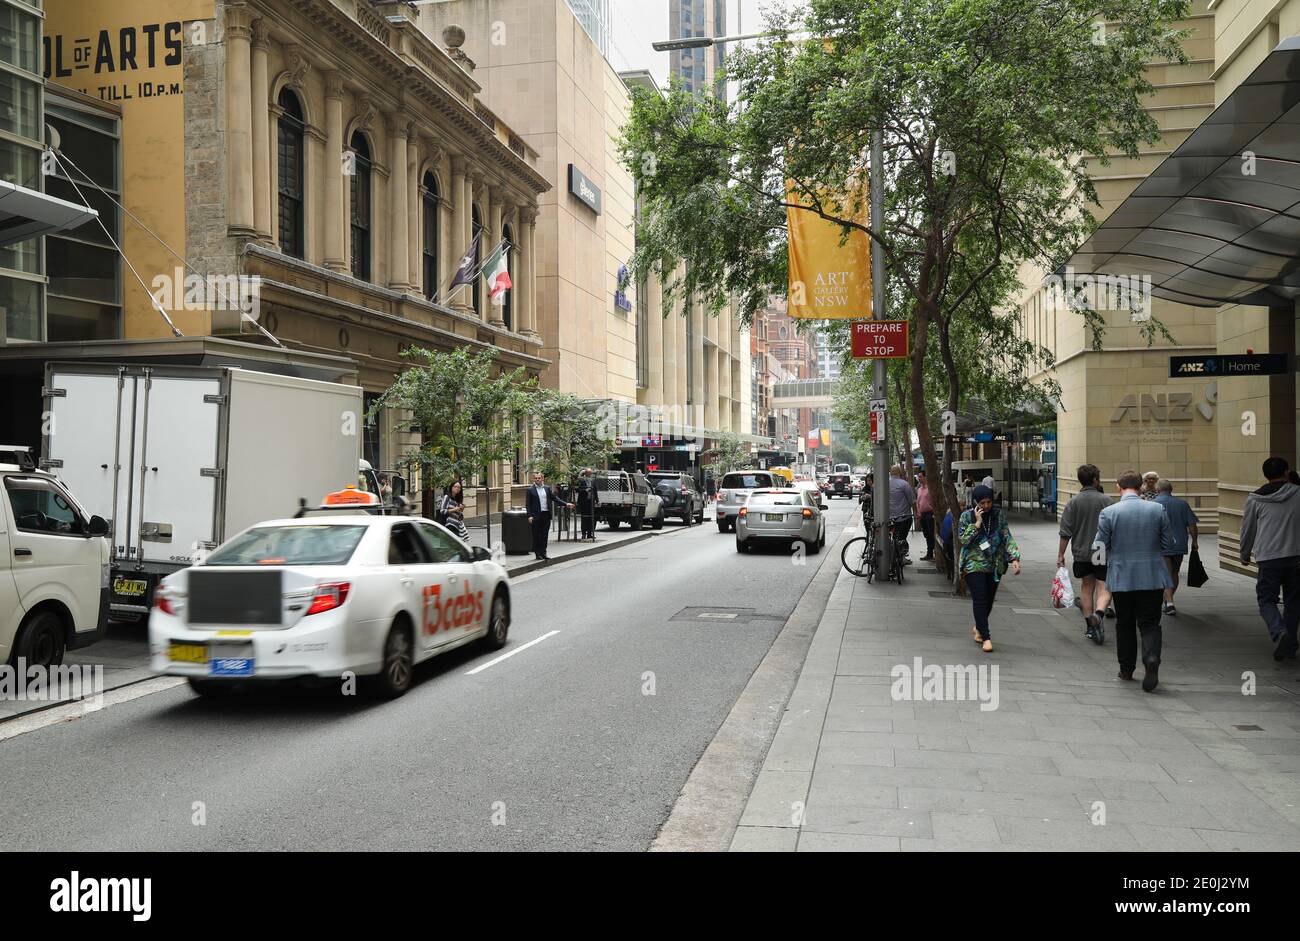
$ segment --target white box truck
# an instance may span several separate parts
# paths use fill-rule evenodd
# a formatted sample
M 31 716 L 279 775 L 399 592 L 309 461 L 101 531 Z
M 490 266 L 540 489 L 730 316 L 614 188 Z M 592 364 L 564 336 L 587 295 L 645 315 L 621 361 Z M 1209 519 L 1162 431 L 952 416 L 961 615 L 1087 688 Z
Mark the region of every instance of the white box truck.
M 90 512 L 109 520 L 111 543 L 110 613 L 123 620 L 147 616 L 156 584 L 163 575 L 187 566 L 234 534 L 261 520 L 292 517 L 302 501 L 317 504 L 323 495 L 357 482 L 364 422 L 363 393 L 360 387 L 222 366 L 181 367 L 51 362 L 46 368 L 42 467 L 61 478 Z

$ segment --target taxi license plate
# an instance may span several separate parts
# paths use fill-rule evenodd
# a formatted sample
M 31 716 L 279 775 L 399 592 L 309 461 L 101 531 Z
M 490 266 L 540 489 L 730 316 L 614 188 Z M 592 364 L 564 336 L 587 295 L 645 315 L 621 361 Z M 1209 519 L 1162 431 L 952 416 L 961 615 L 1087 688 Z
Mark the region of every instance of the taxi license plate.
M 764 515 L 764 519 L 769 522 L 781 522 L 785 519 L 783 514 L 775 514 L 769 513 Z
M 175 662 L 195 664 L 207 664 L 209 660 L 208 648 L 206 644 L 170 643 L 168 651 L 168 656 L 171 661 Z
M 169 645 L 168 654 L 170 660 L 174 662 L 208 666 L 210 675 L 227 677 L 236 676 L 254 676 L 254 662 L 252 643 L 238 644 L 224 644 L 180 643 L 173 642 Z

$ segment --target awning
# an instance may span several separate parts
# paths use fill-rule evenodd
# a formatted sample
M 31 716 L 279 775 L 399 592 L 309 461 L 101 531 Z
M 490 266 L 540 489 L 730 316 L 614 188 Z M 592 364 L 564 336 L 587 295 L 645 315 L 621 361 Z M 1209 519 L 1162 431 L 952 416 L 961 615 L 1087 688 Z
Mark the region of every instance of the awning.
M 1264 306 L 1289 306 L 1300 293 L 1300 37 L 1290 37 L 1275 48 L 1262 64 L 1118 207 L 1068 261 L 1075 273 L 1151 278 L 1153 296 L 1196 306 L 1215 306 L 1230 303 Z
M 6 245 L 32 237 L 75 228 L 98 217 L 94 209 L 0 180 L 0 245 Z

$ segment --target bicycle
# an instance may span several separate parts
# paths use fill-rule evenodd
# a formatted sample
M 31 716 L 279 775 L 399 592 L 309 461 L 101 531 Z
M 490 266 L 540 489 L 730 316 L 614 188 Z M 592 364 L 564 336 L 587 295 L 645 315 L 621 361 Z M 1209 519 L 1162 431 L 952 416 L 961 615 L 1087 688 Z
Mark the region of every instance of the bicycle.
M 857 537 L 847 542 L 842 550 L 841 557 L 842 566 L 849 572 L 857 577 L 866 577 L 871 584 L 877 574 L 879 553 L 875 539 L 876 526 L 869 523 L 866 535 Z M 889 534 L 893 541 L 893 549 L 891 567 L 887 579 L 902 584 L 904 580 L 904 554 L 906 546 L 906 538 L 902 536 L 901 531 L 891 522 L 889 526 Z

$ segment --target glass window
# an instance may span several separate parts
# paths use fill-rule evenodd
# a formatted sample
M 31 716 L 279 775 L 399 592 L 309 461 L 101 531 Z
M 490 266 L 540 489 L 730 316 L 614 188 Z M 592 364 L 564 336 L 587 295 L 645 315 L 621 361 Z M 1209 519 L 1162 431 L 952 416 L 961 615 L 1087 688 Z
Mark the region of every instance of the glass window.
M 428 544 L 433 563 L 451 563 L 469 561 L 465 556 L 464 548 L 459 541 L 446 531 L 432 523 L 417 523 L 416 525 L 425 538 Z
M 427 550 L 411 524 L 404 523 L 394 526 L 391 533 L 388 554 L 388 565 L 415 565 L 427 563 Z
M 10 183 L 31 188 L 39 188 L 39 181 L 41 152 L 38 148 L 25 146 L 14 141 L 0 140 L 0 178 Z
M 513 286 L 514 281 L 513 248 L 513 230 L 506 225 L 503 229 L 503 240 L 511 245 L 511 250 L 507 251 L 506 257 L 507 272 Z M 514 289 L 505 290 L 501 315 L 506 328 L 512 328 L 512 317 Z
M 114 238 L 120 241 L 119 211 L 113 197 L 103 194 L 85 182 L 79 182 L 80 196 L 70 182 L 58 176 L 46 176 L 46 194 L 95 209 L 99 214 L 99 218 Z M 68 237 L 84 242 L 92 242 L 112 248 L 112 243 L 97 220 L 91 219 L 76 228 L 59 232 L 56 237 Z
M 11 133 L 36 140 L 41 139 L 40 85 L 37 80 L 22 78 L 12 73 L 0 71 L 0 128 Z
M 438 251 L 440 232 L 440 194 L 436 178 L 432 173 L 426 173 L 423 180 L 423 227 L 422 250 L 424 295 L 433 300 L 439 292 L 439 262 Z
M 367 528 L 359 525 L 313 525 L 256 527 L 236 536 L 209 555 L 205 562 L 207 566 L 278 565 L 342 565 L 348 562 Z
M 475 252 L 473 262 L 473 269 L 477 272 L 483 256 L 484 246 L 480 243 L 474 243 L 473 238 L 481 238 L 483 230 L 482 219 L 479 208 L 476 204 L 471 210 L 471 240 L 475 247 Z M 476 274 L 472 283 L 472 302 L 475 312 L 479 309 L 481 294 L 481 275 Z
M 61 238 L 49 238 L 47 244 L 46 272 L 49 278 L 47 292 L 86 300 L 116 302 L 120 300 L 120 269 L 118 252 L 110 248 L 101 248 Z
M 16 271 L 37 274 L 41 273 L 40 254 L 40 237 L 35 237 L 6 245 L 0 245 L 0 268 L 6 268 Z
M 293 257 L 302 259 L 305 255 L 303 226 L 304 156 L 304 121 L 301 106 L 296 95 L 287 88 L 281 91 L 278 102 L 283 111 L 278 120 L 277 141 L 277 158 L 279 242 L 282 252 Z
M 90 128 L 74 121 L 50 114 L 46 120 L 58 136 L 59 148 L 66 155 L 74 166 L 66 168 L 61 161 L 57 166 L 57 176 L 74 178 L 84 193 L 95 189 L 86 182 L 87 177 L 100 187 L 115 192 L 119 190 L 119 162 L 120 150 L 115 130 L 103 131 Z
M 352 255 L 351 268 L 353 276 L 362 280 L 369 280 L 371 276 L 371 155 L 366 137 L 359 132 L 354 132 L 351 142 L 354 159 L 351 192 L 350 226 Z
M 751 506 L 757 505 L 800 506 L 803 502 L 803 494 L 795 492 L 756 492 L 751 497 L 749 502 Z
M 17 528 L 24 532 L 70 535 L 84 535 L 86 530 L 85 521 L 69 499 L 49 481 L 33 478 L 9 477 L 5 482 Z
M 40 283 L 0 275 L 0 309 L 4 324 L 3 338 L 10 340 L 21 340 L 38 341 L 42 339 L 41 328 L 41 304 L 42 292 Z
M 0 6 L 0 60 L 32 73 L 37 73 L 40 68 L 38 51 L 41 43 L 41 28 L 39 18 L 10 6 Z
M 46 326 L 48 342 L 118 339 L 122 333 L 121 320 L 122 310 L 119 305 L 101 304 L 50 295 L 47 298 Z

